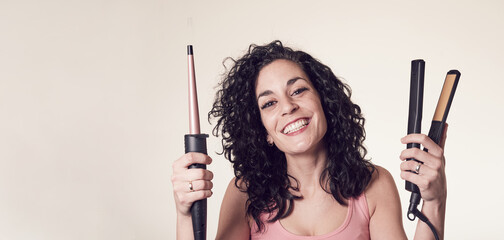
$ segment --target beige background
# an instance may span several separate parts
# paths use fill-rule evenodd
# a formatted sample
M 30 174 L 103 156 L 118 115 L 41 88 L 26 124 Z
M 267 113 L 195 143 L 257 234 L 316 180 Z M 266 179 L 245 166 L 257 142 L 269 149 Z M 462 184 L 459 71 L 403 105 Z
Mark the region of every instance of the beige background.
M 502 66 L 504 62 L 504 1 L 312 1 L 237 1 L 101 0 L 71 1 L 0 0 L 0 240 L 27 239 L 175 239 L 175 210 L 170 180 L 172 163 L 183 153 L 183 135 L 188 132 L 187 95 L 186 44 L 194 44 L 203 133 L 211 133 L 212 126 L 203 118 L 210 109 L 216 85 L 224 69 L 221 62 L 226 56 L 239 57 L 251 42 L 262 44 L 280 38 L 287 45 L 305 50 L 328 65 L 354 89 L 353 100 L 361 106 L 366 118 L 368 157 L 391 171 L 397 182 L 405 210 L 409 196 L 399 175 L 399 153 L 406 147 L 398 141 L 406 133 L 410 66 L 411 59 L 423 58 L 426 62 L 426 74 L 423 130 L 427 133 L 446 72 L 456 68 L 463 73 L 449 117 L 450 127 L 446 150 L 449 191 L 446 227 L 446 239 L 502 239 L 502 170 L 504 166 L 501 152 L 504 110 Z M 215 152 L 220 150 L 220 139 L 211 136 L 208 142 L 210 155 L 215 161 L 209 168 L 215 173 L 214 196 L 209 200 L 208 237 L 214 238 L 217 226 L 218 214 L 225 187 L 232 176 L 230 164 Z M 414 224 L 405 219 L 405 229 L 410 237 L 414 232 Z

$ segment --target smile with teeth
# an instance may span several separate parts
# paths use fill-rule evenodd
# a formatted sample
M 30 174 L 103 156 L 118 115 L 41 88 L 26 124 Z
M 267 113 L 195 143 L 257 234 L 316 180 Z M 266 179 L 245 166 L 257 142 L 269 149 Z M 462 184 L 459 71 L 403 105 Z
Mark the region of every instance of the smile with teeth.
M 308 125 L 308 120 L 306 119 L 301 119 L 297 121 L 292 123 L 285 127 L 283 131 L 281 131 L 285 134 L 288 134 L 294 132 L 295 132 L 301 129 L 307 125 Z

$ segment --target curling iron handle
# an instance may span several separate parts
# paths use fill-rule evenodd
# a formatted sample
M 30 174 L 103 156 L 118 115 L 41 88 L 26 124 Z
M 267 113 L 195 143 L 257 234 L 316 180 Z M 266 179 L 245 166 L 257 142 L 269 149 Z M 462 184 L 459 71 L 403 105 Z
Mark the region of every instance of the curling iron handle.
M 207 200 L 205 199 L 194 202 L 190 209 L 192 218 L 194 237 L 195 240 L 206 240 L 207 208 Z M 196 152 L 200 153 L 207 154 L 206 138 L 208 138 L 208 134 L 188 134 L 184 136 L 185 150 L 186 153 L 191 152 Z M 191 168 L 199 168 L 206 169 L 206 165 L 202 164 L 193 164 L 188 167 Z

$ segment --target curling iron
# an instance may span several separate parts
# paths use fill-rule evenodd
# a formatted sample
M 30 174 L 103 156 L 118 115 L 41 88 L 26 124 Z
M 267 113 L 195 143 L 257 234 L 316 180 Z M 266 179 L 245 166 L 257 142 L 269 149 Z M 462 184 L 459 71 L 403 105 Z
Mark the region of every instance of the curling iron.
M 437 144 L 439 145 L 444 131 L 445 124 L 450 108 L 456 89 L 460 76 L 460 72 L 457 70 L 450 70 L 447 74 L 431 125 L 428 136 Z M 412 61 L 411 70 L 410 98 L 409 105 L 408 130 L 408 134 L 421 132 L 421 126 L 422 114 L 425 62 L 420 59 Z M 408 181 L 406 181 L 405 189 L 412 192 L 408 209 L 407 217 L 412 221 L 417 217 L 428 225 L 433 232 L 436 239 L 439 239 L 438 235 L 434 227 L 429 221 L 417 208 L 420 202 L 421 196 L 418 186 Z M 407 148 L 413 147 L 420 148 L 420 144 L 416 143 L 411 143 L 407 144 Z M 409 160 L 413 160 L 422 163 L 422 162 L 415 159 L 406 159 Z M 429 151 L 425 147 L 423 151 Z
M 187 45 L 188 61 L 188 83 L 189 95 L 189 134 L 184 135 L 185 153 L 192 152 L 197 152 L 207 154 L 206 138 L 208 138 L 208 134 L 201 134 L 200 131 L 199 112 L 198 108 L 196 84 L 193 51 L 192 45 Z M 193 230 L 195 240 L 206 240 L 207 208 L 207 199 L 195 201 L 190 209 L 192 218 Z M 199 168 L 206 169 L 206 165 L 202 164 L 193 164 L 189 166 L 190 169 Z

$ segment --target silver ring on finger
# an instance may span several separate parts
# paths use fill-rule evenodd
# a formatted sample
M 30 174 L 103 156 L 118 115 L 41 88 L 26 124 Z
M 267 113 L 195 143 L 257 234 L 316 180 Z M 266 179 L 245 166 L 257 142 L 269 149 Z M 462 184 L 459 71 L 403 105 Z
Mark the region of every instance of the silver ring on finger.
M 194 192 L 192 181 L 189 181 L 189 188 L 190 192 Z
M 420 169 L 422 164 L 420 162 L 416 167 L 414 171 L 416 174 L 419 174 Z

